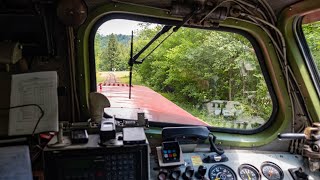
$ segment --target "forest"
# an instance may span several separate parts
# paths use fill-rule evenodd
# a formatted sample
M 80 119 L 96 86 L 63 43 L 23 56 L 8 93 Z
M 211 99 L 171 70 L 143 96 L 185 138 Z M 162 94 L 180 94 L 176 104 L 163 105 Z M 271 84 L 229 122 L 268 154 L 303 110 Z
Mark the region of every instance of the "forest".
M 173 34 L 141 64 L 134 66 L 133 84 L 147 86 L 160 93 L 167 98 L 195 116 L 215 126 L 236 128 L 234 122 L 252 121 L 251 128 L 257 128 L 270 118 L 273 108 L 273 103 L 261 69 L 260 63 L 257 58 L 255 51 L 251 43 L 244 37 L 236 33 L 203 30 L 188 28 L 182 28 Z M 112 71 L 128 71 L 128 63 L 130 51 L 131 35 L 112 34 L 104 36 L 97 32 L 95 39 L 95 48 L 96 66 L 97 72 Z M 147 23 L 141 23 L 139 30 L 134 31 L 134 54 L 147 44 L 154 35 L 161 30 L 162 26 L 151 26 Z M 233 116 L 228 116 L 221 113 L 217 116 L 208 112 L 208 104 L 214 108 L 217 108 L 217 101 L 223 101 L 222 109 L 226 108 L 228 102 L 240 102 L 237 106 Z M 319 28 L 319 24 L 303 26 L 308 43 L 312 43 L 311 51 L 320 49 L 320 36 L 313 36 L 313 30 Z M 145 57 L 166 35 L 164 35 L 147 50 L 141 57 Z M 319 51 L 315 51 L 314 57 L 319 60 L 320 56 Z M 97 77 L 98 82 L 104 80 Z M 319 61 L 316 62 L 319 68 Z

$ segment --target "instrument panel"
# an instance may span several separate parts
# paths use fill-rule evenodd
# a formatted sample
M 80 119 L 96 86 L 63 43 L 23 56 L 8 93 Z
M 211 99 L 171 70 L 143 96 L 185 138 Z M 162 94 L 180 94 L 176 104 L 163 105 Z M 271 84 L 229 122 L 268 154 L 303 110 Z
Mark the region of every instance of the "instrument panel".
M 306 167 L 302 156 L 298 155 L 288 154 L 290 153 L 273 152 L 242 150 L 225 150 L 225 154 L 229 161 L 222 162 L 210 163 L 205 163 L 198 160 L 201 159 L 205 159 L 210 153 L 183 153 L 185 164 L 180 166 L 181 175 L 178 179 L 184 179 L 182 180 L 191 179 L 195 180 L 199 179 L 220 180 L 291 180 L 293 179 L 288 169 L 298 168 L 302 167 L 305 172 L 309 175 L 309 179 L 312 180 L 320 179 L 320 173 L 313 173 L 309 171 Z M 182 175 L 187 172 L 186 169 L 190 169 L 191 166 L 194 170 L 195 175 L 191 178 L 186 178 Z M 199 170 L 201 165 L 201 169 L 208 169 L 204 174 L 203 178 L 199 177 L 197 170 Z M 158 179 L 157 174 L 158 176 L 159 171 L 151 171 L 151 179 Z M 167 170 L 168 175 L 166 179 L 171 179 L 170 174 L 171 170 L 169 169 Z M 177 174 L 177 167 L 175 167 L 175 174 Z M 152 162 L 151 164 L 151 169 L 158 169 L 156 168 L 152 168 Z

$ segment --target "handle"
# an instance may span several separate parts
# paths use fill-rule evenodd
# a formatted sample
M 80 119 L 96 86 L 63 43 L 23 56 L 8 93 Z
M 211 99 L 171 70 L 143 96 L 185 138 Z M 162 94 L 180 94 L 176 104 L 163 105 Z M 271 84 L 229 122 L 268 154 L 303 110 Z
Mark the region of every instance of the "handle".
M 301 133 L 282 133 L 284 134 L 279 134 L 278 137 L 279 140 L 289 140 L 302 139 L 306 139 L 306 138 L 305 134 Z

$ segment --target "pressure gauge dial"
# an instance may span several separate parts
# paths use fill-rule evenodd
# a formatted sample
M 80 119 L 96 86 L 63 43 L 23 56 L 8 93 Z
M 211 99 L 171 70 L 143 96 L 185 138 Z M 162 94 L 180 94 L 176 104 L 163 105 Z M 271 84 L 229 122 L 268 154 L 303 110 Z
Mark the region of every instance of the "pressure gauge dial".
M 247 164 L 242 164 L 238 169 L 238 171 L 239 175 L 242 180 L 260 180 L 261 178 L 260 174 L 258 169 L 251 165 Z
M 264 176 L 269 180 L 283 180 L 284 176 L 284 174 L 281 168 L 277 165 L 271 162 L 264 162 L 261 166 L 261 171 Z
M 221 164 L 217 164 L 212 166 L 209 171 L 209 179 L 212 180 L 237 180 L 236 174 L 234 172 L 231 168 L 225 165 Z

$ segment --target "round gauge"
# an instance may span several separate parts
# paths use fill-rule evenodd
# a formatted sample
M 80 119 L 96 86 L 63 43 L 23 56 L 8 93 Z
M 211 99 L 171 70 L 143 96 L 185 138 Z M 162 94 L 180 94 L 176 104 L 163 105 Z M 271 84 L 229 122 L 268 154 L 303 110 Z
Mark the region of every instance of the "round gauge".
M 257 168 L 253 167 L 252 165 L 246 164 L 242 164 L 238 169 L 238 171 L 239 175 L 242 180 L 260 180 L 261 178 L 260 174 Z
M 229 167 L 225 165 L 219 164 L 212 166 L 209 171 L 209 179 L 212 180 L 237 180 L 237 178 L 235 172 Z
M 284 178 L 284 174 L 281 168 L 277 165 L 271 162 L 264 162 L 261 166 L 261 170 L 263 175 L 269 180 L 282 180 Z

